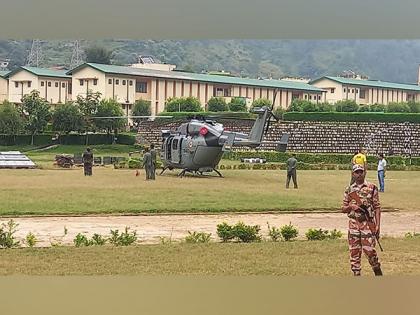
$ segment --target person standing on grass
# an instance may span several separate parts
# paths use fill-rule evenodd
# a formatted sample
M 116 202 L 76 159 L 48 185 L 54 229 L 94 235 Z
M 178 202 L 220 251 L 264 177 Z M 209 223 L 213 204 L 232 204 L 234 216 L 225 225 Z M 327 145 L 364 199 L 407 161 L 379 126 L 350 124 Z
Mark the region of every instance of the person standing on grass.
M 151 153 L 149 152 L 149 148 L 147 148 L 145 149 L 145 153 L 143 156 L 143 165 L 145 169 L 146 175 L 146 180 L 150 180 L 150 179 L 154 180 L 155 179 L 154 176 L 152 178 L 152 170 L 153 168 L 152 163 L 153 165 L 152 160 Z
M 379 154 L 377 170 L 378 174 L 379 188 L 379 192 L 384 192 L 384 182 L 386 170 L 387 162 L 385 159 L 383 153 Z
M 291 158 L 288 159 L 286 163 L 287 168 L 287 172 L 286 189 L 290 188 L 289 187 L 290 180 L 292 177 L 293 181 L 294 187 L 296 189 L 298 188 L 297 179 L 297 175 L 296 171 L 297 167 L 297 161 L 295 153 L 293 153 Z
M 356 277 L 361 275 L 361 257 L 362 251 L 365 253 L 372 268 L 376 276 L 382 276 L 381 266 L 375 248 L 376 242 L 380 236 L 381 210 L 377 186 L 372 183 L 365 181 L 365 170 L 363 165 L 355 164 L 352 169 L 355 182 L 345 190 L 341 211 L 346 213 L 349 219 L 348 237 L 351 269 Z
M 92 168 L 94 160 L 93 153 L 92 153 L 90 148 L 88 147 L 84 153 L 83 152 L 82 158 L 84 169 L 84 175 L 87 176 L 92 176 Z
M 352 167 L 357 164 L 357 165 L 361 165 L 363 166 L 365 171 L 365 175 L 366 175 L 367 167 L 367 160 L 365 152 L 363 148 L 361 147 L 360 147 L 357 153 L 353 156 L 352 160 L 352 164 L 351 167 Z M 355 180 L 352 174 L 350 185 L 352 185 L 355 181 Z M 352 173 L 353 175 L 353 172 Z
M 151 144 L 150 147 L 150 151 L 152 162 L 151 179 L 155 179 L 155 175 L 156 167 L 157 156 L 156 151 L 154 147 L 154 144 Z

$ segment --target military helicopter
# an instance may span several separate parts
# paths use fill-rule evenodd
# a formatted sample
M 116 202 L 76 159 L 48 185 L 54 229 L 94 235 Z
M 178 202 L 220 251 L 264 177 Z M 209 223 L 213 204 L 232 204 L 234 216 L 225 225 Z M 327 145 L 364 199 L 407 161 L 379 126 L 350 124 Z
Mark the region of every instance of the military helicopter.
M 161 175 L 168 169 L 183 169 L 178 175 L 180 177 L 184 176 L 186 172 L 202 175 L 206 173 L 214 171 L 221 177 L 223 177 L 221 173 L 216 169 L 216 165 L 220 162 L 223 152 L 230 151 L 233 147 L 246 146 L 254 149 L 264 143 L 273 143 L 278 144 L 277 150 L 285 152 L 288 140 L 288 135 L 284 134 L 280 142 L 262 142 L 263 135 L 268 129 L 271 118 L 278 120 L 269 107 L 262 107 L 260 108 L 255 108 L 251 111 L 258 115 L 254 124 L 249 134 L 229 131 L 224 130 L 223 125 L 212 120 L 208 120 L 204 118 L 198 119 L 193 119 L 186 123 L 181 124 L 174 133 L 169 130 L 162 130 L 162 144 L 160 156 L 163 163 L 163 168 L 159 175 Z
M 271 107 L 266 106 L 259 108 L 255 108 L 251 111 L 258 115 L 249 134 L 229 131 L 226 131 L 221 123 L 217 123 L 204 117 L 196 117 L 185 123 L 183 123 L 173 132 L 170 130 L 161 130 L 162 142 L 160 157 L 163 163 L 163 168 L 159 175 L 161 175 L 167 170 L 179 169 L 183 170 L 177 175 L 182 178 L 187 172 L 200 175 L 215 171 L 220 177 L 224 176 L 215 168 L 221 159 L 224 152 L 229 151 L 234 147 L 246 146 L 254 149 L 262 144 L 277 144 L 276 150 L 284 152 L 286 151 L 289 135 L 284 133 L 279 142 L 262 142 L 263 135 L 268 131 L 271 119 L 278 121 L 278 119 L 272 112 L 274 101 Z M 163 118 L 170 118 L 173 116 L 125 116 L 121 117 L 91 117 L 95 119 L 113 119 L 146 118 L 153 121 L 156 117 Z M 274 100 L 275 100 L 277 92 L 274 93 Z

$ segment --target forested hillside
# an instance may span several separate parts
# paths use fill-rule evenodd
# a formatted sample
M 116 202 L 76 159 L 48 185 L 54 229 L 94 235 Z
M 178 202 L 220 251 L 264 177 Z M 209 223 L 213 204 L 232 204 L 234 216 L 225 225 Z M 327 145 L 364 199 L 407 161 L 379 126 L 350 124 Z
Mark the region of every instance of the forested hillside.
M 107 40 L 87 41 L 80 41 L 82 48 L 90 47 L 94 45 L 105 47 L 113 52 L 112 57 L 112 64 L 127 64 L 135 62 L 137 54 L 152 54 L 163 62 L 176 64 L 178 69 L 197 72 L 223 70 L 232 72 L 236 75 L 254 77 L 269 77 L 278 78 L 284 76 L 301 76 L 311 78 L 327 75 L 336 75 L 345 70 L 352 70 L 375 79 L 406 83 L 417 83 L 418 67 L 420 60 L 420 40 L 181 40 Z M 73 48 L 72 41 L 59 40 L 43 41 L 42 48 L 42 61 L 41 66 L 70 65 Z M 31 41 L 0 40 L 0 58 L 6 58 L 11 59 L 9 69 L 24 64 L 31 47 Z

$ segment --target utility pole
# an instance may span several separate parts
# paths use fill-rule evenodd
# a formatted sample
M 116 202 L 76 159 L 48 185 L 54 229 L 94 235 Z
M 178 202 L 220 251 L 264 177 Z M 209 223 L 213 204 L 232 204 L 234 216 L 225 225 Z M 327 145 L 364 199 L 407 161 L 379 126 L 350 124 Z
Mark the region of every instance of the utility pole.
M 78 66 L 84 62 L 82 57 L 83 55 L 83 51 L 80 46 L 80 42 L 79 40 L 75 40 L 73 44 L 73 51 L 70 64 L 70 69 L 72 69 Z
M 39 67 L 42 62 L 43 57 L 42 50 L 42 41 L 38 39 L 36 39 L 32 41 L 32 43 L 31 50 L 29 56 L 28 55 L 26 66 L 28 66 Z

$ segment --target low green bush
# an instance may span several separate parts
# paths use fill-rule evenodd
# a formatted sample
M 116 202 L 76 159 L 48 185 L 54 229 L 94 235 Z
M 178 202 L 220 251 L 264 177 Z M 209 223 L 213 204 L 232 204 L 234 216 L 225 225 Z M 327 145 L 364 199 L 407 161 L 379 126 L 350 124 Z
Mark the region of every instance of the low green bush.
M 272 227 L 270 226 L 268 222 L 267 221 L 268 231 L 268 236 L 270 237 L 271 241 L 276 242 L 282 240 L 282 235 L 280 229 L 281 228 Z
M 259 225 L 251 226 L 252 225 L 247 225 L 242 222 L 238 222 L 233 228 L 233 233 L 236 239 L 240 242 L 248 243 L 251 242 L 256 242 L 261 241 L 261 236 L 259 235 L 260 227 Z
M 0 227 L 0 248 L 9 248 L 20 247 L 20 241 L 16 241 L 15 233 L 17 232 L 17 228 L 19 224 L 15 223 L 13 219 L 11 219 L 6 223 L 2 223 Z
M 211 233 L 197 232 L 192 232 L 188 231 L 188 235 L 185 238 L 186 243 L 207 243 L 210 241 Z
M 287 121 L 332 121 L 361 122 L 384 122 L 401 123 L 405 122 L 420 123 L 420 113 L 389 113 L 367 112 L 297 112 L 287 112 L 283 114 L 283 119 Z
M 222 223 L 217 225 L 217 233 L 218 237 L 223 241 L 221 242 L 226 242 L 233 239 L 235 236 L 233 232 L 233 227 L 225 222 Z
M 132 244 L 136 242 L 137 240 L 137 231 L 129 232 L 129 227 L 126 227 L 124 232 L 119 233 L 119 230 L 111 230 L 111 235 L 108 240 L 109 240 L 109 242 L 115 246 L 127 246 Z
M 289 241 L 297 237 L 298 235 L 298 229 L 295 227 L 290 223 L 287 225 L 285 225 L 280 228 L 280 231 L 282 236 L 285 241 Z
M 338 239 L 342 237 L 342 232 L 335 229 L 331 231 L 327 230 L 319 229 L 309 229 L 306 233 L 305 235 L 307 239 L 311 241 L 316 240 Z

